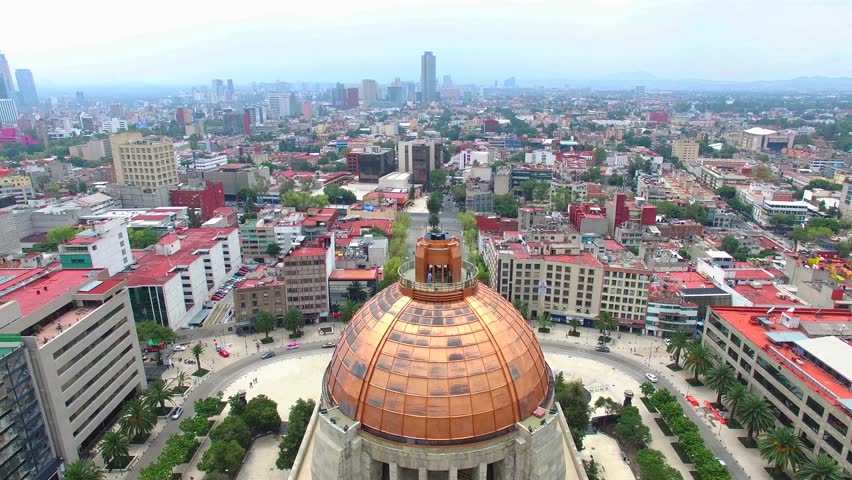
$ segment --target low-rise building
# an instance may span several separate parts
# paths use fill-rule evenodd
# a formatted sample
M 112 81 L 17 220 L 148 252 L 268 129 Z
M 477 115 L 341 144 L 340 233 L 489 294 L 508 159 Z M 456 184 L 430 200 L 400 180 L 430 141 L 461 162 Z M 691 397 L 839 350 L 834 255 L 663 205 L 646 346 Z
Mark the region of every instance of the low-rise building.
M 106 268 L 110 275 L 114 275 L 122 271 L 133 263 L 134 259 L 131 251 L 127 229 L 126 218 L 116 218 L 111 220 L 97 222 L 90 228 L 78 233 L 75 238 L 59 246 L 60 262 L 64 268 Z
M 338 311 L 349 299 L 359 304 L 363 303 L 367 299 L 371 297 L 377 290 L 380 276 L 378 267 L 366 269 L 336 269 L 331 272 L 328 282 L 329 298 L 332 312 Z
M 286 300 L 287 292 L 287 286 L 284 278 L 278 276 L 275 269 L 267 266 L 261 265 L 251 272 L 247 273 L 244 282 L 234 290 L 234 313 L 236 322 L 251 322 L 255 320 L 258 312 L 262 310 L 269 312 L 279 320 L 283 318 L 288 309 Z
M 768 400 L 780 426 L 791 427 L 804 444 L 806 455 L 826 454 L 831 457 L 848 472 L 852 471 L 852 431 L 849 427 L 852 420 L 852 370 L 849 365 L 852 349 L 844 332 L 850 321 L 849 311 L 807 308 L 725 307 L 711 307 L 707 319 L 703 343 L 711 352 L 736 369 L 738 379 L 753 393 Z
M 28 176 L 15 174 L 13 170 L 4 169 L 0 169 L 0 197 L 10 196 L 14 196 L 17 203 L 24 204 L 34 196 L 34 192 L 31 180 Z
M 334 267 L 333 234 L 329 242 L 320 241 L 314 246 L 307 246 L 295 248 L 281 258 L 280 263 L 279 273 L 287 283 L 287 294 L 286 303 L 288 308 L 295 308 L 300 310 L 308 322 L 316 322 L 328 316 L 329 305 L 328 279 Z

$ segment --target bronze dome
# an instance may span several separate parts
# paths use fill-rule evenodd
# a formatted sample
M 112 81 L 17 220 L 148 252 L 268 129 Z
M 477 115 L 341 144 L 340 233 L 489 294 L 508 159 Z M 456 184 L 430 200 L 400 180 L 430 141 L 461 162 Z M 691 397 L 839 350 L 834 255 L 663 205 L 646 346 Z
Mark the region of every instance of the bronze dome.
M 399 283 L 385 289 L 366 303 L 354 316 L 343 332 L 326 373 L 324 399 L 327 406 L 337 405 L 344 414 L 360 422 L 365 431 L 400 442 L 437 445 L 472 442 L 494 437 L 513 430 L 516 423 L 529 417 L 535 409 L 549 403 L 551 374 L 532 329 L 511 304 L 491 289 L 475 281 L 448 283 L 439 288 L 430 282 L 426 292 L 417 292 L 418 282 L 406 281 L 404 274 Z M 462 278 L 457 265 L 455 279 Z

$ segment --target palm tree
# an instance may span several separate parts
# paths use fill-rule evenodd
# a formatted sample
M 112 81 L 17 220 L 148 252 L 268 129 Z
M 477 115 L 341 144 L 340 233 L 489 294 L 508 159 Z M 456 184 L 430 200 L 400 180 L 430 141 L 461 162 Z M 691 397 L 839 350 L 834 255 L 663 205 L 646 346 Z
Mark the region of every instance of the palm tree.
M 283 322 L 284 324 L 284 328 L 289 331 L 294 335 L 300 333 L 305 324 L 304 314 L 299 308 L 291 308 L 285 313 Z
M 347 324 L 352 319 L 357 312 L 360 307 L 355 301 L 350 299 L 346 301 L 341 309 L 342 323 Z
M 515 299 L 512 303 L 515 308 L 521 315 L 527 321 L 529 312 L 528 303 L 524 302 L 519 299 Z
M 193 346 L 191 350 L 191 354 L 195 357 L 197 366 L 197 371 L 201 371 L 200 361 L 200 357 L 205 351 L 204 345 L 198 343 Z
M 144 401 L 149 407 L 153 407 L 159 405 L 160 411 L 165 410 L 165 403 L 171 401 L 175 394 L 172 389 L 168 387 L 166 383 L 161 378 L 149 384 L 143 395 Z
M 365 301 L 367 297 L 367 293 L 361 283 L 357 281 L 352 281 L 347 288 L 349 299 L 357 302 L 361 302 Z
M 104 472 L 92 462 L 88 460 L 77 460 L 79 461 L 67 465 L 62 475 L 64 480 L 103 480 L 106 478 Z
M 758 447 L 761 457 L 768 462 L 780 473 L 788 467 L 796 468 L 802 456 L 803 444 L 801 440 L 791 428 L 776 428 L 760 438 L 758 443 Z
M 725 401 L 729 403 L 730 412 L 728 422 L 732 421 L 740 404 L 750 393 L 745 385 L 737 382 L 723 395 Z
M 736 382 L 736 372 L 734 367 L 722 361 L 719 361 L 709 368 L 705 376 L 705 384 L 717 393 L 716 405 L 721 404 L 722 396 L 730 390 Z
M 100 452 L 104 459 L 104 463 L 108 466 L 112 464 L 125 464 L 121 462 L 129 457 L 129 438 L 119 431 L 110 431 L 105 434 L 100 444 Z
M 845 478 L 842 468 L 830 457 L 823 453 L 821 453 L 812 459 L 806 459 L 802 462 L 799 470 L 795 476 L 795 480 L 841 480 Z
M 569 324 L 572 328 L 572 333 L 575 334 L 578 332 L 578 327 L 582 325 L 581 321 L 576 318 L 572 318 L 569 320 Z
M 694 373 L 694 381 L 698 381 L 700 375 L 705 374 L 712 364 L 713 358 L 709 350 L 701 344 L 697 343 L 691 344 L 686 353 L 685 366 Z
M 126 434 L 131 439 L 147 434 L 153 430 L 157 421 L 156 416 L 142 400 L 138 399 L 128 401 L 119 419 L 120 430 Z
M 614 316 L 610 312 L 604 311 L 600 311 L 595 321 L 595 327 L 599 330 L 603 337 L 604 344 L 608 343 L 608 336 L 607 332 L 610 332 L 618 327 L 618 323 Z
M 686 351 L 692 342 L 686 332 L 678 331 L 673 334 L 670 340 L 670 342 L 666 349 L 668 353 L 673 353 L 675 357 L 675 365 L 679 365 L 679 362 L 681 354 Z
M 265 333 L 265 339 L 269 339 L 269 332 L 273 330 L 276 322 L 274 316 L 269 312 L 265 310 L 260 310 L 257 314 L 255 320 L 255 326 L 256 330 Z
M 188 381 L 187 374 L 183 371 L 179 371 L 176 377 L 175 378 L 176 388 L 182 391 L 183 393 L 183 388 Z
M 741 424 L 747 428 L 747 438 L 752 440 L 754 435 L 766 431 L 774 425 L 774 417 L 766 400 L 761 397 L 750 394 L 738 404 L 735 417 Z
M 550 312 L 545 311 L 538 317 L 537 321 L 539 328 L 547 329 L 551 327 L 552 323 L 551 319 Z

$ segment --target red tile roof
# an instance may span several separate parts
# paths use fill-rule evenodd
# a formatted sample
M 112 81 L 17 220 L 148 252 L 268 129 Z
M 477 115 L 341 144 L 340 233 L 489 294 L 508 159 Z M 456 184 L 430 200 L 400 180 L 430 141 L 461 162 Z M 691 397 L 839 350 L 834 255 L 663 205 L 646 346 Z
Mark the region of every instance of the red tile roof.
M 0 277 L 11 277 L 0 284 L 0 290 L 5 290 L 19 283 L 29 281 L 29 283 L 3 295 L 0 299 L 0 303 L 6 303 L 14 300 L 18 302 L 23 316 L 27 315 L 41 308 L 65 294 L 71 291 L 75 291 L 81 287 L 95 280 L 100 269 L 62 269 L 55 263 L 47 267 L 31 269 L 0 269 Z

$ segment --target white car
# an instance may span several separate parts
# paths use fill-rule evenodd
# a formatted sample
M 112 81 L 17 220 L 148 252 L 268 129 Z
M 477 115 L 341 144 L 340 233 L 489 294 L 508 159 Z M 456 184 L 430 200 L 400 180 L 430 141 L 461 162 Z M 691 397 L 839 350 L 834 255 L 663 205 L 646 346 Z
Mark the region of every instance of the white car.
M 671 344 L 671 340 L 670 338 L 666 338 L 664 341 L 665 345 L 668 346 Z
M 175 345 L 172 349 L 176 352 L 180 352 L 185 351 L 187 350 L 187 346 L 183 345 Z
M 651 373 L 646 373 L 645 376 L 651 383 L 657 383 L 658 380 L 656 375 Z

